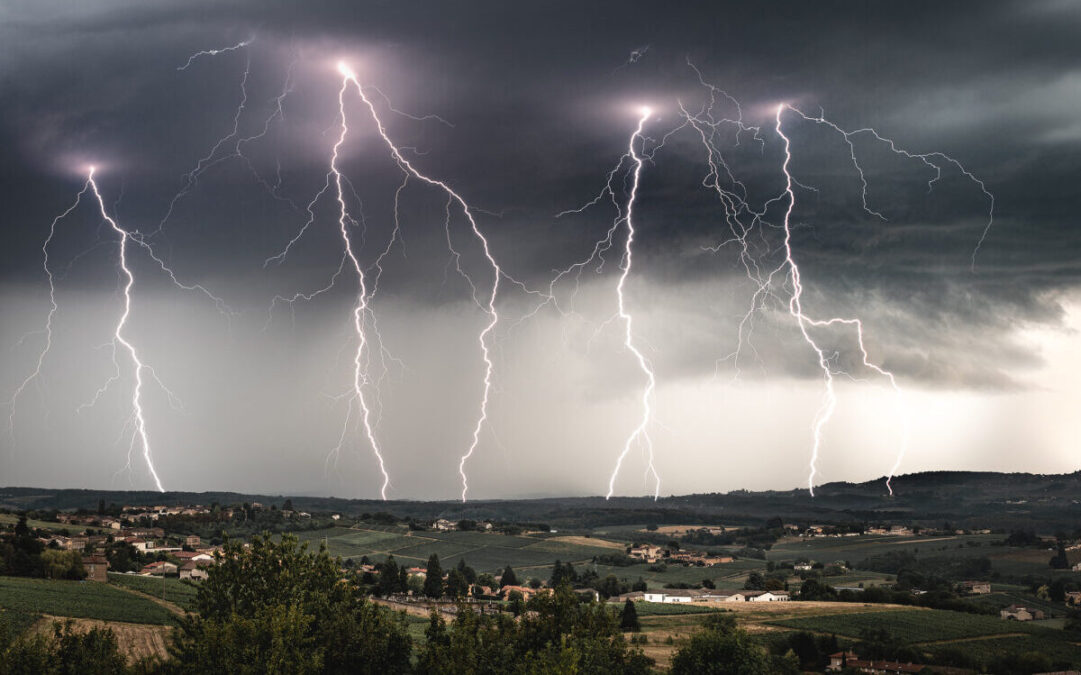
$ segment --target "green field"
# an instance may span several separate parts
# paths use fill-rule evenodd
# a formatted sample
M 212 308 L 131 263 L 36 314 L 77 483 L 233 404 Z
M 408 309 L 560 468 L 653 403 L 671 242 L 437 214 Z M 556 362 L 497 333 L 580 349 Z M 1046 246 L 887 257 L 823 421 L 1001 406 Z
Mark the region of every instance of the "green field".
M 85 527 L 81 525 L 72 525 L 56 522 L 52 522 L 28 519 L 27 524 L 30 528 L 36 528 L 54 531 L 68 530 L 73 533 L 81 532 Z M 0 513 L 0 526 L 11 526 L 16 524 L 19 518 L 17 515 Z
M 175 621 L 175 617 L 168 609 L 149 600 L 103 583 L 84 581 L 65 581 L 11 577 L 0 577 L 0 607 L 18 612 L 40 613 L 66 617 L 87 618 L 134 623 L 169 625 Z
M 161 577 L 150 577 L 137 575 L 114 573 L 109 573 L 108 577 L 111 584 L 135 590 L 173 603 L 186 610 L 193 610 L 197 587 L 189 583 L 183 582 L 176 578 L 170 577 L 164 577 L 164 596 L 163 592 L 163 581 Z
M 5 639 L 12 639 L 22 634 L 41 618 L 37 613 L 31 612 L 17 611 L 3 608 L 0 612 L 0 646 Z
M 898 610 L 889 611 L 831 615 L 781 620 L 770 622 L 774 625 L 857 638 L 864 629 L 885 630 L 896 638 L 905 642 L 916 643 L 964 639 L 982 636 L 1037 631 L 1041 629 L 1021 623 L 1002 620 L 996 617 L 940 610 Z
M 410 532 L 404 529 L 394 531 L 344 528 L 339 527 L 298 533 L 301 539 L 316 546 L 325 541 L 332 556 L 357 559 L 367 555 L 371 561 L 380 561 L 392 554 L 400 564 L 411 566 L 423 566 L 432 553 L 438 554 L 445 569 L 463 559 L 478 572 L 498 572 L 509 564 L 517 570 L 549 567 L 557 560 L 578 562 L 589 561 L 595 556 L 614 553 L 615 549 L 601 545 L 595 546 L 554 540 L 550 537 L 513 536 L 496 533 L 468 532 Z M 532 575 L 547 577 L 547 573 L 534 569 Z

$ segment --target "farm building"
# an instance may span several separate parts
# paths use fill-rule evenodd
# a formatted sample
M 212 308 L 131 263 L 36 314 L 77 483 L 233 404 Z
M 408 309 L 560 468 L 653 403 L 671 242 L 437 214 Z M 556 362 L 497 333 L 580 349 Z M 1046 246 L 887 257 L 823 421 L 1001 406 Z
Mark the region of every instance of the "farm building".
M 82 557 L 82 563 L 87 575 L 87 580 L 107 582 L 107 571 L 109 567 L 109 562 L 104 556 L 96 555 Z
M 1043 619 L 1045 614 L 1040 610 L 1030 609 L 1016 605 L 1012 605 L 1000 611 L 1000 617 L 1006 620 L 1027 621 Z

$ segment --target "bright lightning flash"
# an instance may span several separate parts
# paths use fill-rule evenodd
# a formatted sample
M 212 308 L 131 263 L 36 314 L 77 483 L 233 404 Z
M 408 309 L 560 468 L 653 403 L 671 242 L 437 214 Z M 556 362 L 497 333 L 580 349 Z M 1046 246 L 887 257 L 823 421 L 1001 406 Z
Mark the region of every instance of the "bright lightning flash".
M 449 240 L 450 215 L 449 204 L 456 202 L 469 224 L 473 234 L 480 244 L 486 258 L 492 269 L 491 291 L 482 306 L 488 317 L 488 322 L 477 337 L 484 363 L 483 392 L 478 416 L 474 426 L 470 445 L 459 461 L 459 472 L 462 482 L 461 500 L 466 501 L 468 490 L 468 477 L 465 469 L 468 461 L 474 454 L 479 444 L 481 434 L 488 417 L 488 405 L 492 381 L 493 365 L 489 344 L 489 336 L 498 324 L 499 316 L 495 306 L 501 280 L 505 275 L 490 249 L 489 242 L 480 229 L 469 204 L 445 182 L 431 178 L 418 170 L 403 155 L 401 150 L 391 139 L 373 104 L 351 68 L 343 62 L 339 62 L 338 68 L 343 77 L 343 94 L 346 84 L 352 83 L 372 116 L 380 136 L 403 172 L 429 185 L 440 188 L 447 194 L 448 204 L 446 225 Z M 475 290 L 476 286 L 459 267 L 458 271 L 465 276 Z
M 133 364 L 135 381 L 131 402 L 135 425 L 135 432 L 132 439 L 132 446 L 138 438 L 142 453 L 157 488 L 161 493 L 165 490 L 153 464 L 150 445 L 142 402 L 142 394 L 144 370 L 149 370 L 141 360 L 135 347 L 124 335 L 124 329 L 131 312 L 131 291 L 134 284 L 134 276 L 127 264 L 127 245 L 131 235 L 119 226 L 116 221 L 107 214 L 102 196 L 94 179 L 94 168 L 90 167 L 87 181 L 98 203 L 101 216 L 120 237 L 119 256 L 119 264 L 126 278 L 126 282 L 123 289 L 124 309 L 115 327 L 114 338 L 128 353 Z
M 624 292 L 626 281 L 631 271 L 635 233 L 633 214 L 644 159 L 635 148 L 636 141 L 641 140 L 644 126 L 653 111 L 648 107 L 642 107 L 639 111 L 641 115 L 635 132 L 631 135 L 628 145 L 628 154 L 633 163 L 632 176 L 624 218 L 627 230 L 621 267 L 622 271 L 616 289 L 618 300 L 618 314 L 624 325 L 624 345 L 633 354 L 648 383 L 642 393 L 642 415 L 638 424 L 628 437 L 610 478 L 606 499 L 611 499 L 615 489 L 615 482 L 623 462 L 634 444 L 641 443 L 645 447 L 648 457 L 648 469 L 655 477 L 655 500 L 659 497 L 660 479 L 654 466 L 654 457 L 652 441 L 648 431 L 652 417 L 652 402 L 656 381 L 650 362 L 635 344 L 633 336 L 633 318 L 626 308 Z

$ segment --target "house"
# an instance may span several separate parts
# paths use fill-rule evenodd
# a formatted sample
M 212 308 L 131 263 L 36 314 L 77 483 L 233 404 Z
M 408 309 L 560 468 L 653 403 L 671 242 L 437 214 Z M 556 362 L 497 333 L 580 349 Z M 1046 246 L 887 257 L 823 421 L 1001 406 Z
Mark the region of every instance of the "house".
M 87 580 L 107 582 L 107 571 L 109 567 L 109 562 L 104 556 L 96 555 L 82 557 L 82 563 L 87 575 Z
M 139 574 L 146 576 L 155 575 L 173 575 L 178 573 L 178 566 L 168 561 L 158 561 L 144 566 Z
M 458 529 L 456 523 L 441 518 L 436 520 L 433 525 L 433 528 L 438 531 L 450 531 Z
M 862 659 L 856 654 L 852 652 L 838 652 L 829 656 L 830 664 L 826 667 L 826 671 L 840 671 L 846 669 L 853 669 L 863 673 L 887 674 L 922 673 L 928 666 L 920 664 L 903 663 L 887 661 L 868 660 Z M 972 672 L 960 669 L 941 667 L 934 667 L 935 672 L 945 673 Z
M 1040 610 L 1029 609 L 1014 604 L 1000 611 L 1000 617 L 1005 620 L 1027 621 L 1043 619 L 1045 614 Z
M 791 600 L 787 591 L 746 591 L 745 596 L 746 602 L 782 602 Z
M 515 586 L 510 585 L 502 587 L 500 592 L 504 599 L 509 599 L 509 597 L 512 592 L 516 591 L 522 595 L 523 600 L 527 601 L 535 595 L 547 593 L 551 592 L 551 589 L 545 588 L 534 589 L 527 586 Z
M 730 592 L 726 591 L 711 591 L 702 594 L 698 599 L 708 602 L 743 602 L 747 600 L 745 593 L 741 591 Z
M 631 558 L 642 560 L 649 563 L 653 563 L 661 558 L 663 550 L 659 546 L 647 545 L 635 547 L 631 548 L 628 554 Z
M 793 569 L 798 572 L 803 571 L 809 571 L 813 569 L 813 566 L 811 562 L 801 562 L 794 564 Z
M 960 585 L 960 590 L 970 594 L 991 594 L 991 585 L 989 582 L 975 581 L 963 581 Z
M 182 562 L 187 562 L 189 561 L 210 563 L 214 561 L 214 556 L 207 553 L 201 552 L 176 551 L 171 555 Z
M 205 561 L 200 561 L 190 560 L 179 567 L 179 575 L 180 579 L 202 580 L 207 578 L 208 575 L 207 568 L 211 565 Z
M 411 576 L 416 576 L 425 579 L 427 570 L 422 567 L 409 567 L 407 573 Z
M 1065 593 L 1065 601 L 1067 605 L 1081 605 L 1081 591 L 1070 591 Z
M 184 540 L 184 545 L 192 547 L 196 547 L 201 545 L 201 540 L 200 536 L 196 535 L 187 535 Z
M 331 519 L 335 521 L 336 521 L 340 520 L 341 516 L 340 514 L 334 513 L 336 514 L 331 514 Z
M 642 599 L 647 602 L 664 603 L 688 603 L 694 601 L 697 596 L 690 591 L 682 590 L 674 590 L 670 592 L 645 592 Z

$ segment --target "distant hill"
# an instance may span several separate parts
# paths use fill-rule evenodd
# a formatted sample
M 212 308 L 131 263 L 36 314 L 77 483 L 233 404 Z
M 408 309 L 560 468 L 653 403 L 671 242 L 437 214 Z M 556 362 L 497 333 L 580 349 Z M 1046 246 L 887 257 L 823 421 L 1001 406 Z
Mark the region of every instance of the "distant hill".
M 819 486 L 813 499 L 806 490 L 712 493 L 665 497 L 655 501 L 648 497 L 592 497 L 509 500 L 445 501 L 440 502 L 363 500 L 289 495 L 296 509 L 311 511 L 333 511 L 348 514 L 387 512 L 399 517 L 494 520 L 540 523 L 564 529 L 643 523 L 695 523 L 760 524 L 773 517 L 800 524 L 860 522 L 921 524 L 939 527 L 946 523 L 962 528 L 1029 529 L 1048 534 L 1061 530 L 1071 533 L 1081 528 L 1081 472 L 1057 475 L 1010 473 L 940 471 L 901 475 L 892 480 L 894 495 L 889 496 L 883 479 L 861 483 L 836 482 Z M 209 503 L 229 504 L 256 501 L 280 506 L 286 496 L 244 494 L 231 492 L 168 492 L 0 487 L 0 508 L 24 510 L 96 508 L 100 500 L 110 503 L 139 505 Z

